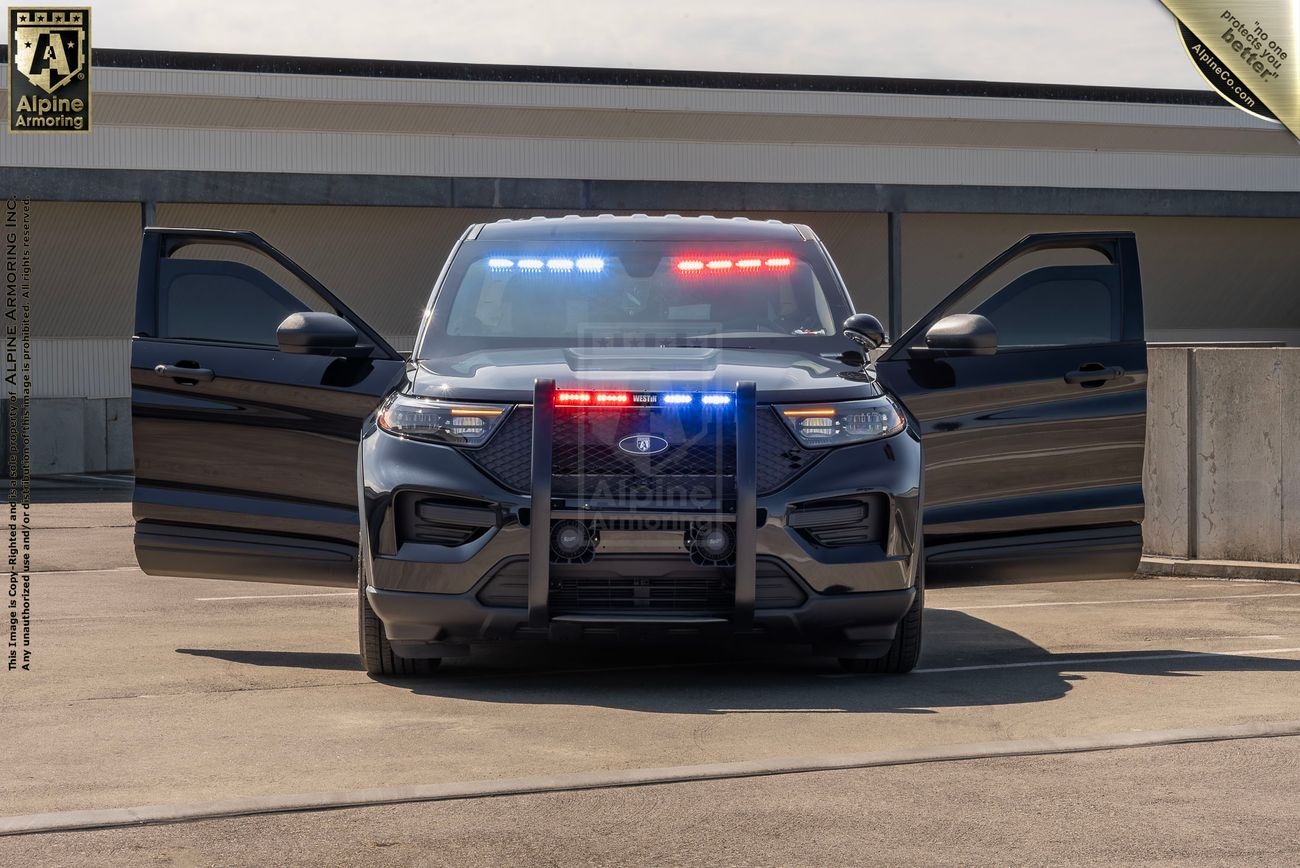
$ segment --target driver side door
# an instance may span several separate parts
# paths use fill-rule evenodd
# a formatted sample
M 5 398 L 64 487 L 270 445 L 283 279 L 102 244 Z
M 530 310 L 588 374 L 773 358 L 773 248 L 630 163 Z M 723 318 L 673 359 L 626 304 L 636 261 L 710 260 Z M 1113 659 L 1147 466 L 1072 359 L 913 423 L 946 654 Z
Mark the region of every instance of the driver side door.
M 1136 239 L 1131 232 L 1042 234 L 1027 237 L 991 261 L 906 332 L 877 361 L 877 374 L 920 424 L 924 457 L 924 529 L 927 577 L 982 581 L 1038 581 L 1057 578 L 1114 578 L 1131 576 L 1141 558 L 1147 369 Z M 995 351 L 932 347 L 926 336 L 937 322 L 955 313 L 983 316 L 998 333 Z M 1023 270 L 1023 257 L 1050 252 L 1054 264 Z M 1003 284 L 998 277 L 1005 269 L 1019 274 Z

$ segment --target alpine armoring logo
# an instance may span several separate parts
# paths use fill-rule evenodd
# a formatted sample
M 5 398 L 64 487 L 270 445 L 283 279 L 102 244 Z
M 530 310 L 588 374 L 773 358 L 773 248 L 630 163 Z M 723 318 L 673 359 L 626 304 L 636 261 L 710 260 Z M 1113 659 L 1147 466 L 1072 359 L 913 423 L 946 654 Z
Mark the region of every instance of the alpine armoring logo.
M 1161 0 L 1177 20 L 1179 36 L 1194 67 L 1210 86 L 1231 105 L 1262 120 L 1280 122 L 1292 135 L 1300 137 L 1300 68 L 1296 54 L 1300 39 L 1300 0 Z
M 648 434 L 633 434 L 619 440 L 617 448 L 626 453 L 636 455 L 653 455 L 658 454 L 668 449 L 669 445 L 667 440 L 659 436 Z
M 1215 50 L 1218 46 L 1201 40 L 1179 21 L 1178 28 L 1188 54 L 1209 84 L 1228 102 L 1249 113 L 1267 120 L 1277 121 L 1276 116 L 1246 84 L 1237 80 Z M 1234 43 L 1228 39 L 1229 47 Z
M 10 8 L 9 13 L 9 53 L 11 64 L 9 96 L 9 132 L 88 132 L 90 128 L 90 8 Z

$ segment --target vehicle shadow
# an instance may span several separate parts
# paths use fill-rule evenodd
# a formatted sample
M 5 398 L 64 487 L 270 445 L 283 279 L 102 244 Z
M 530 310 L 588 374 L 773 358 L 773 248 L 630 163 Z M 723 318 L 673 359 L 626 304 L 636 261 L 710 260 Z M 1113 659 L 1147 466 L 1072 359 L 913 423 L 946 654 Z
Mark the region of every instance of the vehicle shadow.
M 1185 649 L 1068 653 L 1052 653 L 1017 633 L 962 612 L 929 609 L 926 614 L 926 646 L 917 671 L 907 676 L 852 676 L 840 673 L 832 661 L 810 655 L 805 649 L 776 646 L 713 645 L 672 647 L 508 644 L 475 649 L 474 656 L 446 661 L 433 677 L 421 679 L 374 679 L 419 695 L 494 703 L 591 706 L 651 713 L 692 714 L 745 713 L 937 713 L 942 708 L 1009 705 L 1060 700 L 1091 673 L 1114 673 L 1146 678 L 1193 677 L 1212 672 L 1263 671 L 1300 672 L 1300 660 L 1212 654 Z M 359 670 L 355 655 L 178 649 L 184 653 L 261 666 Z
M 249 665 L 325 671 L 361 671 L 362 667 L 357 654 L 347 653 L 241 650 L 177 648 L 176 653 Z

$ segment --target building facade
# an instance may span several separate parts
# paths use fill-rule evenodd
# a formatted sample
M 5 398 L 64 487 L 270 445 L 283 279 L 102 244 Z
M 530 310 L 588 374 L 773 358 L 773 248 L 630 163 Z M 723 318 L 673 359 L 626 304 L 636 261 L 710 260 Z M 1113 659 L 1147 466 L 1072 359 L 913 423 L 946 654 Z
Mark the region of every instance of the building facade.
M 803 76 L 462 65 L 103 50 L 95 52 L 93 133 L 82 135 L 6 135 L 0 143 L 0 192 L 32 201 L 34 346 L 33 473 L 129 469 L 129 359 L 140 230 L 145 225 L 254 229 L 313 273 L 399 347 L 409 347 L 420 311 L 447 251 L 467 224 L 506 217 L 634 212 L 777 218 L 811 225 L 829 246 L 860 309 L 878 314 L 896 334 L 1007 244 L 1032 231 L 1119 228 L 1137 231 L 1142 258 L 1150 341 L 1300 341 L 1300 144 L 1281 127 L 1252 118 L 1205 92 Z

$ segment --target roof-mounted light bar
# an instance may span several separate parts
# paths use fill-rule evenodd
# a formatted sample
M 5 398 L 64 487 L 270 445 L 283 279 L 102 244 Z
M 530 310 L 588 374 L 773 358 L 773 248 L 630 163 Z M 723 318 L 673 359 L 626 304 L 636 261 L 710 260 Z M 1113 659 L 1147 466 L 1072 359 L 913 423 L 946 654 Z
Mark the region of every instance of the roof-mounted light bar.
M 505 256 L 490 257 L 487 261 L 488 268 L 494 271 L 515 271 L 525 273 L 569 273 L 576 272 L 590 274 L 603 272 L 605 265 L 604 257 L 586 256 L 576 257 L 555 255 L 557 256 L 527 256 L 523 257 Z
M 776 255 L 772 256 L 751 254 L 737 257 L 718 257 L 702 256 L 677 258 L 674 263 L 674 270 L 682 274 L 709 273 L 752 272 L 764 270 L 781 270 L 791 267 L 793 260 L 790 256 Z

